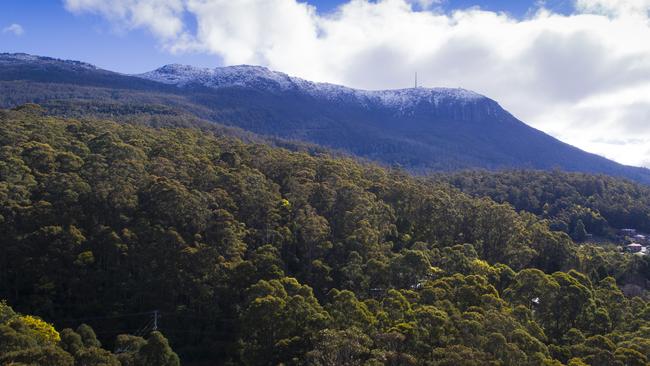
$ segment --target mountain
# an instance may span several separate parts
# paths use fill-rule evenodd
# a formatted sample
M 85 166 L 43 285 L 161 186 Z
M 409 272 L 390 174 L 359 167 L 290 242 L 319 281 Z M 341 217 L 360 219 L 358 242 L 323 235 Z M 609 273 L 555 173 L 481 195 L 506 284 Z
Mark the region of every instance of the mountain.
M 25 80 L 33 82 L 76 85 L 81 86 L 91 86 L 113 88 L 124 88 L 134 90 L 147 90 L 149 91 L 170 89 L 158 83 L 136 78 L 130 76 L 101 69 L 93 65 L 78 61 L 57 59 L 20 53 L 12 54 L 0 54 L 0 81 L 8 81 Z
M 650 170 L 622 165 L 571 146 L 527 125 L 502 108 L 496 101 L 468 90 L 441 88 L 417 88 L 377 91 L 360 90 L 326 83 L 315 83 L 261 67 L 245 65 L 210 69 L 181 65 L 168 65 L 140 75 L 126 75 L 103 70 L 84 63 L 19 54 L 2 54 L 0 58 L 0 90 L 5 95 L 0 101 L 1 107 L 12 107 L 24 102 L 37 102 L 59 112 L 78 108 L 82 100 L 88 112 L 113 115 L 130 112 L 134 104 L 141 115 L 143 105 L 165 107 L 166 114 L 170 110 L 220 124 L 237 127 L 260 135 L 307 142 L 344 151 L 388 165 L 398 165 L 415 172 L 444 171 L 475 168 L 496 169 L 524 168 L 547 170 L 557 168 L 564 170 L 613 175 L 650 183 Z
M 233 123 L 277 121 L 281 134 L 293 134 L 309 125 L 331 126 L 338 121 L 348 131 L 360 131 L 363 122 L 371 132 L 397 140 L 423 115 L 422 125 L 468 126 L 464 138 L 477 140 L 477 126 L 529 131 L 487 98 L 463 90 L 437 89 L 367 92 L 306 82 L 266 70 L 244 67 L 208 71 L 170 65 L 171 72 L 137 77 L 100 70 L 86 64 L 14 54 L 0 70 L 0 102 L 9 104 L 39 101 L 0 112 L 0 365 L 154 365 L 158 366 L 251 365 L 647 365 L 650 358 L 650 255 L 620 251 L 621 237 L 608 245 L 587 241 L 587 231 L 598 239 L 616 228 L 631 227 L 643 232 L 650 228 L 650 187 L 623 179 L 574 173 L 517 171 L 501 173 L 477 171 L 423 177 L 331 155 L 277 148 L 266 143 L 250 143 L 228 135 L 239 131 L 209 120 Z

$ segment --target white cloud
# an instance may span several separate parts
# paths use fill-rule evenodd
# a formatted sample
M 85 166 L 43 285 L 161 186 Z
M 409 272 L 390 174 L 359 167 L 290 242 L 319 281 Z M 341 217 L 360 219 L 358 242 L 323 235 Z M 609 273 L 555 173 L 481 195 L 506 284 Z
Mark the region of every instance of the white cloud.
M 629 164 L 641 165 L 650 161 L 650 152 L 645 147 L 650 140 L 650 41 L 650 0 L 576 0 L 574 14 L 564 15 L 548 10 L 542 1 L 522 20 L 507 15 L 473 8 L 444 13 L 434 7 L 440 1 L 424 0 L 349 0 L 331 13 L 322 15 L 305 2 L 293 0 L 65 0 L 66 8 L 76 13 L 89 12 L 102 15 L 121 27 L 147 29 L 157 36 L 163 46 L 171 52 L 201 52 L 218 55 L 225 64 L 258 64 L 313 80 L 339 83 L 355 87 L 375 89 L 407 87 L 411 85 L 413 72 L 417 70 L 421 85 L 461 87 L 475 90 L 497 100 L 507 109 L 526 122 L 577 146 Z M 192 19 L 196 29 L 187 25 L 187 18 Z
M 183 20 L 182 16 L 184 11 L 184 1 L 180 0 L 65 0 L 64 3 L 67 10 L 74 13 L 90 12 L 102 15 L 108 19 L 115 22 L 116 26 L 130 29 L 142 27 L 148 29 L 155 35 L 159 37 L 164 41 L 181 37 L 184 30 Z
M 650 9 L 650 0 L 576 0 L 576 8 L 583 12 L 589 12 L 613 16 L 629 15 L 636 16 L 647 16 Z
M 444 0 L 407 0 L 407 2 L 421 9 L 430 9 L 434 7 L 436 5 L 440 5 L 446 1 Z
M 10 25 L 4 28 L 3 27 L 2 33 L 4 34 L 9 33 L 18 36 L 20 36 L 24 34 L 24 28 L 19 24 L 14 23 Z

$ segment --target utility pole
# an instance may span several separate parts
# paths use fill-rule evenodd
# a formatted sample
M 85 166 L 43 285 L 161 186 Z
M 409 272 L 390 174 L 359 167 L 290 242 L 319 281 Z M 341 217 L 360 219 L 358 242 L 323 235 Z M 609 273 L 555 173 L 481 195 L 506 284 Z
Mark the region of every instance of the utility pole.
M 153 331 L 157 331 L 158 327 L 158 319 L 159 311 L 155 309 L 153 313 L 154 317 Z

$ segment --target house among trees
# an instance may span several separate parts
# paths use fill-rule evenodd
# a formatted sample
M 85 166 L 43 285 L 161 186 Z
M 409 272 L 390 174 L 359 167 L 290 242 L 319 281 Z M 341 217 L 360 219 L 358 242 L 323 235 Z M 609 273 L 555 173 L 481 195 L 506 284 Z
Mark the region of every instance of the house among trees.
M 637 234 L 633 236 L 633 240 L 635 243 L 646 244 L 647 246 L 648 242 L 648 237 L 645 235 L 639 234 Z
M 643 245 L 642 245 L 638 243 L 633 243 L 626 246 L 625 245 L 625 250 L 630 253 L 640 253 L 644 249 Z
M 636 229 L 626 228 L 622 229 L 621 228 L 620 232 L 622 236 L 629 236 L 631 237 L 637 234 L 637 233 Z

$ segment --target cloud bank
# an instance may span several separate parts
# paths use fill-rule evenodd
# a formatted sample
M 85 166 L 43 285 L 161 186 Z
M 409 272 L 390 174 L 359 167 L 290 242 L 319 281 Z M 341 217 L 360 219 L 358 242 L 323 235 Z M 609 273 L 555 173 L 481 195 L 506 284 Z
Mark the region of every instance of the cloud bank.
M 5 34 L 12 34 L 16 36 L 20 36 L 24 34 L 24 30 L 22 26 L 19 24 L 14 23 L 2 29 L 2 33 Z
M 331 13 L 321 14 L 310 4 L 291 0 L 63 0 L 67 9 L 75 13 L 93 13 L 104 17 L 121 29 L 145 29 L 155 36 L 161 45 L 170 52 L 197 52 L 217 55 L 223 64 L 257 64 L 312 80 L 332 82 L 360 88 L 375 89 L 409 87 L 412 83 L 413 73 L 417 70 L 421 85 L 459 87 L 475 90 L 496 100 L 522 120 L 571 144 L 627 164 L 650 166 L 650 0 L 575 0 L 575 12 L 570 15 L 557 14 L 545 8 L 543 1 L 522 20 L 504 14 L 472 8 L 443 13 L 436 6 L 440 0 L 349 0 Z

